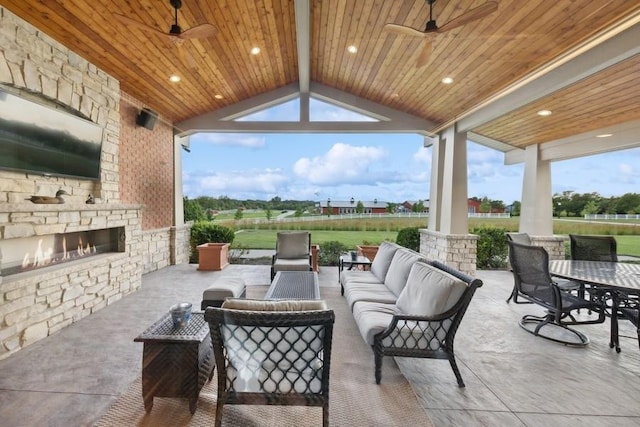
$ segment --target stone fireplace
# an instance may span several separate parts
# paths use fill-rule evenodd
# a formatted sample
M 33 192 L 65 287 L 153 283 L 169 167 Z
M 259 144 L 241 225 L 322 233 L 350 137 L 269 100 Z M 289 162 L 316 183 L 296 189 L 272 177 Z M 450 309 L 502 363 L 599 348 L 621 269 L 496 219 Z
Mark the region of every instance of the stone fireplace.
M 116 301 L 139 288 L 143 271 L 141 213 L 141 205 L 106 204 L 86 205 L 82 204 L 34 205 L 21 203 L 17 204 L 0 204 L 0 282 L 2 291 L 0 295 L 0 359 Z

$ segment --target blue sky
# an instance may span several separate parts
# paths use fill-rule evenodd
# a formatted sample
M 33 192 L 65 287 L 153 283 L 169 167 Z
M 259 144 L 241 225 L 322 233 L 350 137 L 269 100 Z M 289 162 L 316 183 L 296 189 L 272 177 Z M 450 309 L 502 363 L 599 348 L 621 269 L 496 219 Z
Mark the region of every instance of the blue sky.
M 406 200 L 429 200 L 431 157 L 432 148 L 423 148 L 423 137 L 410 134 L 253 134 L 203 133 L 191 136 L 190 153 L 182 151 L 183 181 L 184 195 L 190 198 L 203 196 L 266 200 L 277 196 L 283 199 L 306 200 L 348 200 L 352 197 L 357 200 L 369 201 L 374 200 L 400 203 Z M 640 148 L 552 163 L 552 180 L 553 192 L 574 191 L 580 193 L 596 192 L 606 197 L 640 192 Z M 523 164 L 504 166 L 504 154 L 469 141 L 468 146 L 468 193 L 470 197 L 486 197 L 509 204 L 521 198 Z M 312 121 L 343 120 L 363 120 L 363 117 L 312 99 L 310 117 Z M 296 120 L 298 104 L 295 100 L 246 117 L 252 120 Z

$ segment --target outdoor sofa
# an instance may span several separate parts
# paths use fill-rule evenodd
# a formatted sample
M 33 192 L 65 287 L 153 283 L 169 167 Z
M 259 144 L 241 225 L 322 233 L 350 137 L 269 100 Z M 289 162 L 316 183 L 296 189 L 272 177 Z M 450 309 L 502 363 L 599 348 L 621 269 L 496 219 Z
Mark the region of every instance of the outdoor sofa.
M 465 387 L 454 357 L 454 340 L 456 332 L 476 289 L 482 285 L 481 281 L 436 261 L 429 261 L 421 254 L 390 242 L 382 242 L 369 271 L 344 271 L 340 278 L 343 291 L 363 339 L 374 349 L 376 383 L 380 383 L 383 356 L 397 356 L 448 359 L 456 377 L 459 387 Z

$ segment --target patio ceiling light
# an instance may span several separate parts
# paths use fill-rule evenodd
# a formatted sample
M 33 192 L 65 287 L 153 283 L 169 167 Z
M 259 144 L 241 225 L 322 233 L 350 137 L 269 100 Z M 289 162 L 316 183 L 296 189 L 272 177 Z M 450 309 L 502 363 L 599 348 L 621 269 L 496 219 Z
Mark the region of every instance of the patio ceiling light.
M 610 137 L 613 135 L 611 134 L 599 134 L 601 135 L 596 135 L 597 138 L 605 138 Z
M 356 54 L 358 50 L 356 46 L 354 45 L 349 45 L 347 49 L 349 53 Z
M 261 49 L 258 47 L 253 47 L 250 51 L 250 52 L 252 55 L 256 55 L 260 53 Z
M 548 116 L 552 114 L 553 113 L 549 110 L 541 110 L 536 113 L 540 116 Z
M 174 83 L 176 83 L 180 81 L 181 80 L 180 76 L 176 75 L 171 75 L 169 78 L 170 81 Z
M 454 80 L 452 80 L 454 79 L 450 77 L 446 77 L 441 80 L 441 82 L 444 84 L 452 84 Z

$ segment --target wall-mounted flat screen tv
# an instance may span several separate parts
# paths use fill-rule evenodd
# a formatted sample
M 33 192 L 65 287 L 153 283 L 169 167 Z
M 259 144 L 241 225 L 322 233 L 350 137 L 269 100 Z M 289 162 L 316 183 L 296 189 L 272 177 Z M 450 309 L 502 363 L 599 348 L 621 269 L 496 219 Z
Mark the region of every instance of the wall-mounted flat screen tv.
M 0 90 L 0 169 L 20 171 L 44 175 L 72 177 L 95 180 L 100 178 L 100 165 L 103 128 L 95 123 L 57 108 L 43 105 L 2 90 Z

